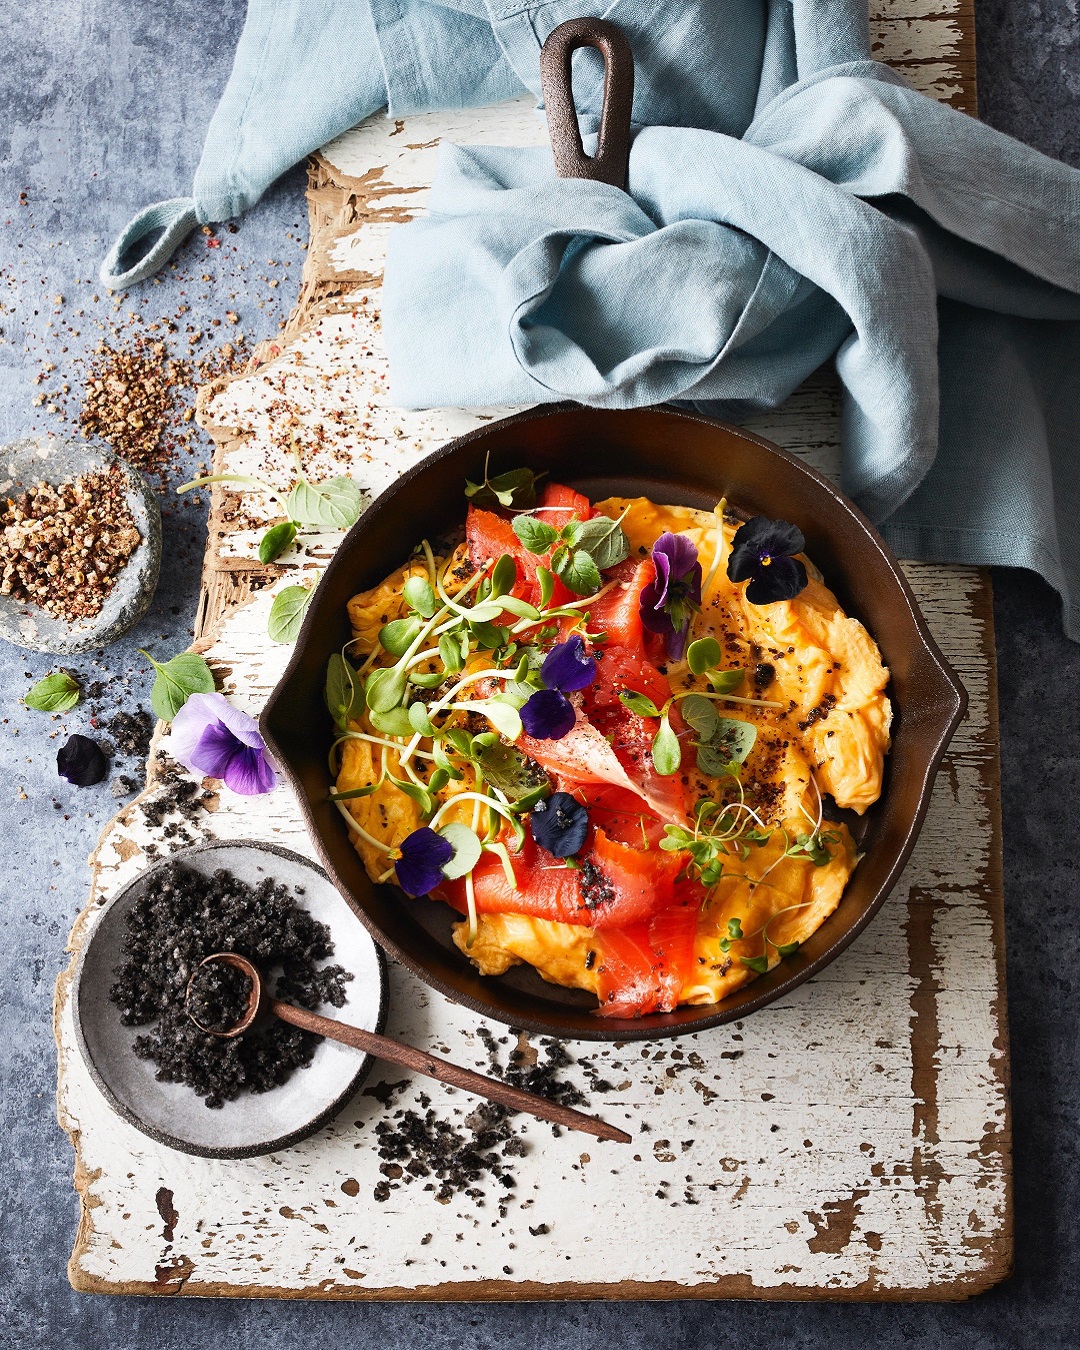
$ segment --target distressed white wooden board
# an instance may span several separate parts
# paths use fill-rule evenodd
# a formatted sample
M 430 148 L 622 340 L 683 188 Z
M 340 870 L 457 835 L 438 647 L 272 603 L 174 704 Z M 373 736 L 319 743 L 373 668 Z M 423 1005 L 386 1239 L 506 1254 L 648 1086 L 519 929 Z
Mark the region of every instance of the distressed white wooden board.
M 378 1161 L 370 1145 L 381 1106 L 363 1095 L 317 1138 L 273 1158 L 221 1164 L 170 1153 L 111 1116 L 74 1050 L 66 976 L 57 988 L 61 1120 L 77 1145 L 76 1181 L 84 1208 L 70 1274 L 78 1289 L 334 1297 L 712 1296 L 892 1298 L 965 1296 L 1003 1277 L 1012 1259 L 992 650 L 988 586 L 975 570 L 916 565 L 908 571 L 936 636 L 968 686 L 971 708 L 946 762 L 920 843 L 902 881 L 868 932 L 816 980 L 745 1022 L 681 1040 L 621 1049 L 570 1044 L 582 1088 L 598 1073 L 619 1090 L 591 1097 L 593 1107 L 636 1134 L 630 1150 L 519 1123 L 530 1152 L 513 1165 L 518 1184 L 500 1217 L 494 1193 L 480 1209 L 465 1197 L 441 1207 L 415 1183 L 377 1203 Z M 523 144 L 538 139 L 535 118 L 527 99 L 504 108 L 391 123 L 378 117 L 324 150 L 311 201 L 340 178 L 351 205 L 334 227 L 316 231 L 302 312 L 256 372 L 204 398 L 201 411 L 220 444 L 215 467 L 286 483 L 294 434 L 313 474 L 348 470 L 373 494 L 430 448 L 502 411 L 407 414 L 388 407 L 378 323 L 378 287 L 386 230 L 421 205 L 439 136 Z M 206 785 L 204 814 L 175 834 L 146 824 L 137 801 L 106 832 L 95 858 L 95 901 L 105 902 L 146 864 L 148 854 L 199 837 L 272 839 L 312 855 L 288 790 L 251 803 Z M 265 637 L 271 595 L 233 586 L 233 604 L 204 647 L 239 705 L 258 711 L 289 655 Z M 393 966 L 390 1031 L 483 1068 L 486 1057 L 473 1018 Z M 835 383 L 821 376 L 753 427 L 830 471 L 837 461 Z M 247 575 L 265 508 L 254 495 L 216 492 L 207 586 Z M 896 5 L 881 31 L 949 34 L 948 23 L 923 31 L 919 4 Z M 298 566 L 315 572 L 338 542 L 312 537 Z M 460 1119 L 472 1101 L 433 1089 L 441 1115 Z M 72 933 L 76 952 L 101 914 L 92 903 Z M 421 1085 L 411 1084 L 394 1106 L 414 1105 Z

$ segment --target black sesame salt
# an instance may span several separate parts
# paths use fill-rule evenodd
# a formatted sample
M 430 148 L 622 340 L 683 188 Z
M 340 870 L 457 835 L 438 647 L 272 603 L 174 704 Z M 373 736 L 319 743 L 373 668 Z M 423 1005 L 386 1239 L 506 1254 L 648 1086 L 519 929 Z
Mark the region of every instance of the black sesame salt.
M 186 996 L 188 1013 L 200 1027 L 212 1032 L 225 1033 L 241 1022 L 247 1013 L 252 992 L 252 980 L 243 970 L 220 961 L 198 967 L 190 979 Z
M 158 1081 L 186 1083 L 214 1109 L 248 1091 L 262 1093 L 286 1082 L 296 1068 L 308 1066 L 322 1037 L 271 1019 L 228 1041 L 199 1030 L 186 1013 L 188 980 L 205 957 L 220 951 L 234 951 L 256 964 L 278 997 L 312 1010 L 324 1002 L 340 1008 L 345 1002 L 344 982 L 352 978 L 341 966 L 315 966 L 334 952 L 328 928 L 302 909 L 286 887 L 266 877 L 253 887 L 221 869 L 208 877 L 175 862 L 157 872 L 127 915 L 122 964 L 110 993 L 125 1026 L 155 1026 L 133 1042 L 135 1054 L 156 1063 Z

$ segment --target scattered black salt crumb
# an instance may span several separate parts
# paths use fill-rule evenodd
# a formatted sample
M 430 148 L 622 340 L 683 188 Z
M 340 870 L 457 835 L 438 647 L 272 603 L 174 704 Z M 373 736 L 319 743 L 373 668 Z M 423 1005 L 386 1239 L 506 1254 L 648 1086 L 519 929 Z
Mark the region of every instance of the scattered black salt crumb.
M 133 1042 L 136 1055 L 156 1063 L 158 1081 L 185 1083 L 215 1108 L 247 1091 L 264 1092 L 287 1081 L 294 1069 L 309 1064 L 322 1038 L 274 1019 L 228 1041 L 200 1031 L 187 1016 L 185 1003 L 188 981 L 202 960 L 213 952 L 234 951 L 258 965 L 277 996 L 312 1010 L 324 1002 L 340 1008 L 345 1002 L 344 982 L 352 978 L 341 966 L 315 966 L 334 952 L 328 929 L 298 905 L 286 887 L 268 877 L 251 887 L 222 869 L 208 877 L 172 862 L 155 875 L 127 915 L 122 961 L 110 994 L 125 1026 L 155 1026 Z

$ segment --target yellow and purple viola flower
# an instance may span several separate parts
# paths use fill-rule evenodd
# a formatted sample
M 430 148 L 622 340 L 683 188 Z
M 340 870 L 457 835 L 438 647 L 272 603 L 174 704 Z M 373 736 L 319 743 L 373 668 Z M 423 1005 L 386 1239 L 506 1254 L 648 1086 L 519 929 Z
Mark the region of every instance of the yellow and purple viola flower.
M 655 580 L 643 588 L 639 603 L 639 613 L 645 629 L 664 637 L 667 656 L 674 660 L 681 659 L 686 649 L 692 616 L 700 607 L 701 597 L 702 571 L 696 546 L 684 535 L 666 532 L 657 539 L 652 549 L 652 558 L 656 573 Z
M 801 531 L 789 522 L 757 516 L 750 519 L 736 531 L 727 565 L 728 578 L 735 583 L 749 581 L 745 594 L 751 604 L 762 605 L 793 599 L 808 585 L 806 566 L 794 555 L 805 551 L 805 540 Z
M 545 687 L 532 695 L 520 710 L 521 720 L 527 734 L 535 739 L 560 740 L 574 728 L 577 713 L 565 694 L 585 689 L 596 678 L 596 659 L 586 652 L 583 638 L 575 633 L 565 642 L 552 647 L 541 666 L 540 677 Z
M 173 757 L 188 769 L 221 780 L 238 795 L 259 795 L 271 791 L 277 784 L 277 773 L 254 720 L 236 708 L 220 693 L 196 693 L 189 697 L 172 721 L 170 747 Z

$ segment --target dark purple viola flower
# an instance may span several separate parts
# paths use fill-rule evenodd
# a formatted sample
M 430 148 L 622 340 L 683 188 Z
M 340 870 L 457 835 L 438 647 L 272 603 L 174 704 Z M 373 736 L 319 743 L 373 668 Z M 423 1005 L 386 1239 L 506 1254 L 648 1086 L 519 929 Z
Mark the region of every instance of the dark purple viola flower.
M 546 799 L 537 803 L 530 812 L 530 825 L 535 842 L 556 858 L 565 858 L 576 854 L 584 844 L 589 829 L 589 820 L 586 808 L 567 792 L 556 792 Z
M 400 856 L 394 864 L 398 885 L 412 898 L 426 895 L 443 880 L 443 869 L 453 856 L 453 849 L 450 842 L 429 828 L 421 827 L 414 831 L 401 842 Z
M 695 544 L 684 535 L 665 532 L 657 540 L 652 549 L 652 558 L 656 572 L 655 580 L 642 589 L 639 604 L 640 617 L 645 628 L 664 637 L 666 650 L 670 659 L 682 659 L 687 642 L 692 615 L 700 608 L 702 572 Z
M 578 634 L 573 634 L 563 643 L 553 646 L 543 661 L 540 672 L 541 678 L 548 689 L 568 693 L 583 689 L 592 683 L 596 676 L 596 659 L 586 653 L 583 638 Z
M 82 787 L 94 785 L 101 782 L 108 772 L 108 761 L 99 744 L 91 738 L 77 733 L 72 735 L 57 753 L 57 773 L 74 785 Z
M 254 719 L 231 705 L 223 695 L 217 692 L 192 694 L 173 719 L 170 732 L 170 748 L 174 757 L 188 769 L 223 780 L 226 786 L 239 795 L 259 795 L 270 791 L 277 785 L 277 776 Z
M 730 580 L 736 583 L 749 580 L 745 596 L 752 604 L 761 605 L 792 599 L 806 587 L 808 580 L 805 565 L 794 555 L 805 550 L 805 540 L 801 531 L 789 522 L 756 516 L 741 526 L 735 534 L 727 566 L 727 573 Z
M 545 689 L 532 694 L 520 711 L 521 720 L 527 734 L 535 739 L 560 740 L 572 730 L 576 722 L 576 712 L 569 700 L 559 690 Z

